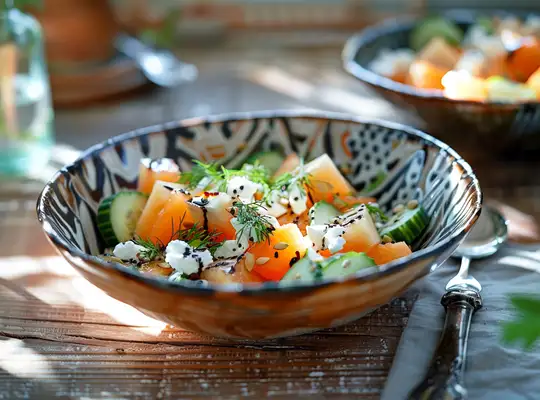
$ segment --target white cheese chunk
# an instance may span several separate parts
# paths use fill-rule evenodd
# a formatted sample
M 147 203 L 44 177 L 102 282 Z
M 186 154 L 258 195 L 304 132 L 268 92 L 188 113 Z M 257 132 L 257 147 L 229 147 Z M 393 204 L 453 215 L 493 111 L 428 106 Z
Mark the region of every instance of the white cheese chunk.
M 260 184 L 251 181 L 245 177 L 241 176 L 234 176 L 227 184 L 227 194 L 233 198 L 237 198 L 246 201 L 253 201 L 255 193 L 261 190 L 262 188 Z
M 289 189 L 289 203 L 293 212 L 297 215 L 301 215 L 303 213 L 307 210 L 307 195 L 305 190 L 303 186 L 297 183 L 291 185 Z
M 179 240 L 175 240 L 168 243 L 165 253 L 166 255 L 165 260 L 171 267 L 182 274 L 189 275 L 199 272 L 199 270 L 206 267 L 213 262 L 213 258 L 211 254 L 208 250 L 195 250 L 186 242 Z
M 132 241 L 128 241 L 124 243 L 120 243 L 116 245 L 113 251 L 114 256 L 124 261 L 138 261 L 140 258 L 140 253 L 144 251 L 145 247 L 138 245 Z

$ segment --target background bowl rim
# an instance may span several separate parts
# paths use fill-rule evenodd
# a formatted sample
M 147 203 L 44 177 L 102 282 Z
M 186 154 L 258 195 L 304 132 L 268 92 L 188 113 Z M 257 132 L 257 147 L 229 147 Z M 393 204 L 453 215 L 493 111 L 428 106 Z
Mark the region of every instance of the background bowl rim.
M 353 281 L 362 282 L 372 281 L 405 269 L 410 262 L 418 261 L 442 252 L 456 241 L 461 239 L 472 227 L 480 215 L 483 201 L 483 196 L 479 182 L 472 168 L 458 153 L 445 143 L 418 129 L 402 124 L 379 119 L 354 116 L 344 113 L 307 109 L 309 110 L 278 110 L 230 113 L 191 118 L 154 125 L 126 132 L 90 147 L 79 156 L 76 160 L 60 169 L 46 184 L 38 198 L 36 207 L 37 217 L 42 229 L 49 240 L 59 252 L 64 251 L 76 258 L 92 264 L 107 272 L 116 271 L 125 277 L 163 290 L 191 294 L 207 294 L 217 292 L 224 293 L 228 292 L 246 295 L 263 295 L 277 292 L 284 293 L 296 293 L 315 290 L 324 287 Z M 105 261 L 97 256 L 91 255 L 66 242 L 58 236 L 52 226 L 47 222 L 48 216 L 45 205 L 53 184 L 61 175 L 71 173 L 84 160 L 106 149 L 125 141 L 158 132 L 181 127 L 188 127 L 208 123 L 257 119 L 266 118 L 315 118 L 347 123 L 373 124 L 387 129 L 404 131 L 408 136 L 415 137 L 426 141 L 454 158 L 453 162 L 459 165 L 472 181 L 473 190 L 477 195 L 472 215 L 464 222 L 462 227 L 448 237 L 436 244 L 414 252 L 410 255 L 394 261 L 383 266 L 364 269 L 346 277 L 331 279 L 313 283 L 295 283 L 288 285 L 279 284 L 279 282 L 266 282 L 262 284 L 216 284 L 209 286 L 201 286 L 195 282 L 189 281 L 178 283 L 130 269 L 119 263 Z
M 376 24 L 367 27 L 358 32 L 347 39 L 341 53 L 343 67 L 349 73 L 358 79 L 375 87 L 413 97 L 438 101 L 458 105 L 478 107 L 489 106 L 497 110 L 512 109 L 519 107 L 533 107 L 540 106 L 540 100 L 523 102 L 484 101 L 462 100 L 445 97 L 439 89 L 419 89 L 407 84 L 400 83 L 376 73 L 360 65 L 356 60 L 356 54 L 379 37 L 399 32 L 407 28 L 411 28 L 427 16 L 406 16 L 394 18 L 387 18 Z M 533 12 L 512 12 L 501 10 L 484 11 L 471 9 L 453 9 L 433 14 L 444 16 L 454 21 L 463 22 L 469 22 L 477 15 L 502 16 L 533 16 L 540 17 L 540 14 Z

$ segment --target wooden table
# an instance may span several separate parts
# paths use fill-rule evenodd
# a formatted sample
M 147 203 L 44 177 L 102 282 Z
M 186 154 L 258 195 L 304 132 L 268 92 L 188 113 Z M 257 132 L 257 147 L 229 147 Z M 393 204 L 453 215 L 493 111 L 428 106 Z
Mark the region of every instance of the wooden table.
M 197 335 L 160 323 L 109 297 L 77 275 L 54 251 L 44 238 L 35 219 L 35 198 L 44 183 L 37 181 L 1 183 L 0 205 L 0 398 L 46 399 L 51 398 L 95 399 L 123 398 L 148 399 L 268 397 L 291 398 L 379 398 L 415 296 L 411 291 L 368 316 L 347 326 L 300 337 L 259 342 L 236 342 Z M 185 52 L 184 58 L 199 65 L 202 75 L 197 83 L 173 91 L 153 90 L 123 100 L 99 105 L 83 110 L 57 111 L 57 133 L 59 142 L 82 148 L 126 130 L 163 121 L 204 114 L 275 108 L 318 108 L 414 122 L 371 94 L 366 88 L 340 71 L 338 48 L 287 51 L 277 49 L 265 51 L 235 49 Z M 483 160 L 476 165 L 487 196 L 504 200 L 532 214 L 539 215 L 539 177 L 527 172 L 538 165 L 515 164 Z M 65 150 L 55 152 L 56 158 L 66 161 L 73 155 Z M 54 166 L 42 176 L 47 178 Z

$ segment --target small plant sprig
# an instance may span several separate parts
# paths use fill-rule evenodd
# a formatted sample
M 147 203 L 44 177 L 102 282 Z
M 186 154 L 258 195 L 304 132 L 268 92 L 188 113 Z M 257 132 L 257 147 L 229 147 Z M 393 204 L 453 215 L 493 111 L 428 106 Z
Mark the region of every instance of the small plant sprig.
M 154 244 L 152 241 L 143 239 L 139 237 L 133 238 L 134 243 L 140 246 L 144 247 L 144 250 L 140 252 L 140 258 L 150 261 L 154 260 L 162 255 L 165 247 L 160 244 Z
M 249 239 L 255 242 L 261 242 L 268 241 L 270 244 L 270 237 L 275 228 L 271 222 L 269 216 L 260 213 L 260 208 L 264 209 L 263 202 L 242 203 L 238 201 L 233 203 L 231 212 L 235 217 L 238 223 L 241 227 L 237 232 L 237 238 L 238 244 L 246 234 L 249 235 Z
M 369 213 L 377 218 L 382 222 L 384 222 L 388 221 L 388 218 L 381 209 L 377 206 L 373 204 L 366 204 L 366 207 Z
M 244 166 L 241 170 L 228 169 L 215 163 L 204 163 L 193 159 L 195 165 L 191 171 L 182 172 L 179 183 L 188 185 L 188 188 L 195 189 L 204 178 L 209 178 L 210 182 L 209 186 L 213 186 L 216 190 L 223 192 L 227 190 L 227 185 L 231 178 L 238 176 L 243 176 L 253 182 L 261 185 L 265 192 L 269 187 L 269 177 L 268 170 L 263 166 L 257 163 L 248 168 Z
M 221 172 L 218 165 L 215 163 L 211 163 L 207 164 L 197 160 L 193 160 L 194 164 L 193 168 L 189 171 L 182 172 L 180 177 L 178 183 L 185 184 L 190 189 L 195 189 L 204 178 L 209 178 L 213 184 L 214 183 L 221 180 Z

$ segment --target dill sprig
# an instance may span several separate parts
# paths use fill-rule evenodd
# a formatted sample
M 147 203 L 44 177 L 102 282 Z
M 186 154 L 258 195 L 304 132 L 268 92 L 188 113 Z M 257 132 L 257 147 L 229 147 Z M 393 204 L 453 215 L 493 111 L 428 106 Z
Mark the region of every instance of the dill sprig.
M 140 258 L 151 261 L 162 255 L 164 250 L 164 246 L 161 242 L 156 244 L 149 240 L 143 239 L 139 237 L 135 237 L 133 240 L 134 243 L 140 246 L 144 247 L 144 250 L 140 252 Z
M 252 165 L 245 165 L 240 169 L 228 169 L 223 166 L 219 166 L 215 163 L 207 164 L 193 159 L 195 165 L 191 171 L 182 172 L 179 183 L 187 184 L 190 189 L 194 189 L 204 178 L 209 178 L 212 186 L 217 190 L 224 193 L 227 189 L 227 185 L 231 178 L 238 176 L 243 176 L 253 182 L 261 185 L 266 193 L 269 188 L 269 170 L 257 162 Z
M 276 178 L 273 183 L 272 188 L 274 190 L 280 190 L 284 191 L 288 189 L 291 185 L 296 184 L 310 188 L 311 184 L 311 175 L 306 172 L 303 158 L 300 159 L 300 164 L 295 171 L 285 173 Z
M 194 164 L 193 168 L 189 171 L 182 172 L 180 177 L 178 183 L 185 184 L 191 189 L 196 188 L 201 181 L 205 178 L 209 178 L 212 183 L 218 182 L 222 179 L 222 175 L 218 165 L 214 163 L 207 164 L 197 160 L 193 160 Z
M 172 221 L 172 229 L 173 233 L 170 240 L 180 240 L 186 242 L 193 248 L 197 250 L 201 250 L 208 249 L 212 254 L 220 244 L 216 241 L 221 234 L 220 232 L 214 231 L 208 231 L 196 221 L 192 226 L 186 227 L 184 223 L 187 214 L 185 211 L 178 225 L 179 227 L 175 232 L 174 227 L 174 218 Z
M 388 218 L 381 209 L 377 206 L 368 203 L 367 205 L 366 203 L 366 207 L 369 213 L 376 218 L 378 218 L 383 222 L 389 221 L 388 220 Z
M 274 227 L 268 215 L 264 215 L 260 213 L 260 208 L 264 209 L 263 203 L 259 201 L 250 203 L 234 202 L 232 206 L 232 211 L 236 218 L 238 225 L 242 227 L 237 232 L 237 240 L 240 244 L 242 237 L 248 236 L 250 240 L 257 242 L 270 241 L 270 237 L 275 228 Z

